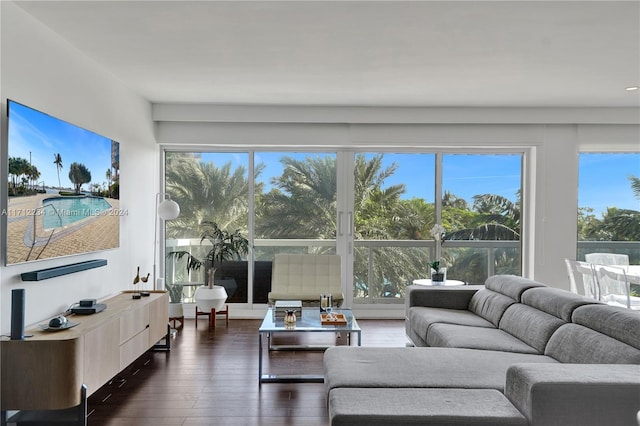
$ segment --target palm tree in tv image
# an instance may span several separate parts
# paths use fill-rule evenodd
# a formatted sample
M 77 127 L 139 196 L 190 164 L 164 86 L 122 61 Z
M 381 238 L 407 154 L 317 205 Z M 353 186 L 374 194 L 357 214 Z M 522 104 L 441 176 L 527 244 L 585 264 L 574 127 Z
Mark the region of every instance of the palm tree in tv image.
M 107 197 L 110 197 L 111 195 L 111 180 L 113 175 L 112 174 L 111 168 L 110 168 L 106 170 L 105 175 L 106 178 L 108 182 Z
M 86 166 L 80 163 L 74 162 L 70 165 L 69 179 L 74 185 L 74 190 L 76 194 L 80 194 L 82 185 L 91 182 L 91 173 Z
M 58 188 L 60 189 L 61 187 L 60 176 L 60 172 L 63 168 L 63 162 L 62 157 L 60 153 L 55 153 L 54 155 L 54 159 L 53 163 L 56 165 L 57 173 L 59 184 Z
M 9 164 L 9 174 L 11 177 L 12 183 L 11 191 L 9 191 L 9 196 L 22 195 L 27 195 L 28 189 L 26 186 L 26 182 L 28 182 L 28 177 L 31 173 L 32 167 L 28 160 L 20 157 L 10 157 L 8 162 Z

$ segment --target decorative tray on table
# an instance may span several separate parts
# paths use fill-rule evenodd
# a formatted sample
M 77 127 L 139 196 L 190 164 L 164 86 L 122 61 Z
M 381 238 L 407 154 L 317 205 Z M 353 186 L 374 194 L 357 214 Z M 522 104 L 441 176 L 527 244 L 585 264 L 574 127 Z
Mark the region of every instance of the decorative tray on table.
M 321 316 L 321 324 L 324 325 L 346 325 L 347 323 L 347 319 L 345 315 L 341 313 L 337 313 L 331 314 L 322 313 Z

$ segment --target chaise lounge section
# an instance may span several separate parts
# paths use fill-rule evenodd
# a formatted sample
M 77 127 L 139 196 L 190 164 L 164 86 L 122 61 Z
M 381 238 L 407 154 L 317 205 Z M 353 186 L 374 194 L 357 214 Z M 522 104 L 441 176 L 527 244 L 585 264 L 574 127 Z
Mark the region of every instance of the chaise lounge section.
M 329 413 L 332 425 L 422 424 L 491 425 L 636 425 L 636 415 L 640 408 L 640 313 L 613 307 L 521 277 L 498 275 L 488 279 L 484 286 L 450 287 L 409 287 L 406 298 L 406 332 L 416 347 L 397 348 L 336 347 L 325 351 L 324 361 Z

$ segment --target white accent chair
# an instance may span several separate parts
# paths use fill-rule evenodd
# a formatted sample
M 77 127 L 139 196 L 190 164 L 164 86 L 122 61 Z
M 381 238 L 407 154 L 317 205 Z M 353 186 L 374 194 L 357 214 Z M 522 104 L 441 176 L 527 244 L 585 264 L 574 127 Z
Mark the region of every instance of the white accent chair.
M 610 305 L 624 307 L 635 310 L 640 310 L 640 297 L 630 296 L 630 286 L 624 268 L 619 266 L 601 265 L 594 265 L 595 272 L 597 277 L 600 295 L 600 300 Z
M 273 305 L 276 300 L 301 300 L 304 306 L 319 306 L 320 294 L 330 293 L 333 298 L 333 305 L 340 307 L 344 299 L 341 277 L 341 259 L 339 255 L 304 254 L 276 254 L 273 262 L 271 290 L 268 295 L 269 304 Z
M 585 256 L 585 261 L 593 264 L 608 265 L 612 265 L 629 266 L 629 259 L 628 255 L 624 254 L 606 253 L 586 253 Z
M 600 295 L 595 272 L 592 264 L 587 262 L 583 262 L 569 259 L 565 259 L 569 278 L 571 285 L 571 291 L 577 294 L 581 294 L 596 300 L 600 300 Z

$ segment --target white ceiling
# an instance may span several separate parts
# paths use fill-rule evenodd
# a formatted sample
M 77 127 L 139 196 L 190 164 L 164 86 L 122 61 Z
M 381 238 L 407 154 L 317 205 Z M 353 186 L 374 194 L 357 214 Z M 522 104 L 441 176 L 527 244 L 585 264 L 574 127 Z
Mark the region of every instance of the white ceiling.
M 180 1 L 23 1 L 15 3 L 151 102 L 292 105 L 535 107 L 640 107 L 640 91 L 628 92 L 624 87 L 640 85 L 640 1 L 315 1 Z

